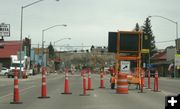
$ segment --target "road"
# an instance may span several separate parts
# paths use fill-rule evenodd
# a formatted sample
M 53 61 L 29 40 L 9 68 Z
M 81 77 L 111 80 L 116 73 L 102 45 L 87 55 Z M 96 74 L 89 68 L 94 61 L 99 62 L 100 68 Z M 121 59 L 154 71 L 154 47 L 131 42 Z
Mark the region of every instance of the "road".
M 0 80 L 0 109 L 111 109 L 109 108 L 116 109 L 164 109 L 165 103 L 165 95 L 167 95 L 163 92 L 164 91 L 174 93 L 178 92 L 173 90 L 178 89 L 177 85 L 179 86 L 180 81 L 178 80 L 173 80 L 161 79 L 162 82 L 160 82 L 162 90 L 161 92 L 154 92 L 150 90 L 145 89 L 145 93 L 139 93 L 138 94 L 139 90 L 136 90 L 134 86 L 130 86 L 128 94 L 116 94 L 115 90 L 112 90 L 109 88 L 108 77 L 106 77 L 105 82 L 105 89 L 101 89 L 97 87 L 99 87 L 99 75 L 93 74 L 92 77 L 92 85 L 94 89 L 93 91 L 88 91 L 87 93 L 91 95 L 89 96 L 78 96 L 83 93 L 82 86 L 82 77 L 78 74 L 73 75 L 75 76 L 70 75 L 69 80 L 69 84 L 70 92 L 72 92 L 72 95 L 65 95 L 61 94 L 64 90 L 64 75 L 62 74 L 51 74 L 47 76 L 47 95 L 51 97 L 48 99 L 38 99 L 38 98 L 41 94 L 40 95 L 41 89 L 41 76 L 39 75 L 33 77 L 26 80 L 19 80 L 19 84 L 20 100 L 24 103 L 22 104 L 9 104 L 12 100 L 13 96 L 13 80 L 9 80 L 3 79 Z M 170 90 L 165 87 L 173 87 L 174 85 L 174 89 Z M 165 83 L 163 82 L 168 82 L 169 84 Z
M 159 88 L 161 92 L 165 95 L 175 95 L 180 94 L 180 79 L 173 79 L 164 77 L 160 77 L 159 80 Z M 151 87 L 153 90 L 154 79 L 155 78 L 151 78 Z M 148 79 L 147 78 L 145 79 L 146 89 L 148 86 Z

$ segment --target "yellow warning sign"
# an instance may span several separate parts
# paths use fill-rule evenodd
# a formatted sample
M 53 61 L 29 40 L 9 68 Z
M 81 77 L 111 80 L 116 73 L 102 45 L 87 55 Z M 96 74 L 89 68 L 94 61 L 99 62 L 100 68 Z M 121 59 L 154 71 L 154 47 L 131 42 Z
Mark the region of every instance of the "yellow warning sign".
M 141 53 L 149 53 L 149 49 L 141 49 Z

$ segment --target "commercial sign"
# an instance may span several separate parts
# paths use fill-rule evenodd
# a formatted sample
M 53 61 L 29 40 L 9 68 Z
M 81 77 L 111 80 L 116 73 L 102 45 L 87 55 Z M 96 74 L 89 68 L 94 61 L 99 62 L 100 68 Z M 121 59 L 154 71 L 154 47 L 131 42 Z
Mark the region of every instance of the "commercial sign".
M 0 36 L 10 36 L 10 24 L 1 23 L 0 26 Z

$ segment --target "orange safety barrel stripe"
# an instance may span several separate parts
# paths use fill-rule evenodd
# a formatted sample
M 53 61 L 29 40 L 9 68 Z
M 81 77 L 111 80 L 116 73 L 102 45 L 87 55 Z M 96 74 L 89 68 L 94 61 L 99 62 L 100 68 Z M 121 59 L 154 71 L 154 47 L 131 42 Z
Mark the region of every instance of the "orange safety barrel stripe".
M 127 75 L 125 74 L 119 73 L 118 76 L 117 84 L 116 93 L 121 94 L 127 94 L 128 92 L 128 84 Z

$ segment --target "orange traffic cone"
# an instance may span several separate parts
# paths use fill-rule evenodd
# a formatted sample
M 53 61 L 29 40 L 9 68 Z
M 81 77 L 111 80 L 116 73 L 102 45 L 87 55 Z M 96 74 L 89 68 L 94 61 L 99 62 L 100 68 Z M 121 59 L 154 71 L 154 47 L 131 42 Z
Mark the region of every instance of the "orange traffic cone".
M 98 88 L 105 88 L 104 85 L 104 81 L 103 77 L 104 75 L 102 71 L 100 74 L 100 87 Z
M 51 98 L 45 94 L 47 94 L 47 92 L 46 88 L 47 90 L 46 85 L 46 79 L 45 68 L 43 66 L 42 71 L 42 83 L 41 92 L 41 96 L 37 98 Z
M 154 84 L 154 90 L 152 91 L 156 92 L 160 92 L 159 89 L 158 74 L 158 73 L 157 69 L 155 73 Z
M 87 90 L 93 90 L 95 89 L 92 89 L 92 85 L 91 76 L 91 72 L 89 67 L 88 72 L 88 86 Z
M 80 96 L 89 96 L 91 94 L 87 94 L 86 91 L 86 81 L 85 72 L 83 75 L 83 94 L 80 94 Z
M 150 72 L 150 68 L 148 71 L 148 89 L 151 89 L 151 81 Z
M 141 73 L 141 78 L 140 91 L 139 93 L 146 93 L 143 91 L 144 87 L 144 75 L 145 73 L 143 69 Z
M 60 93 L 63 94 L 71 94 L 73 93 L 69 92 L 69 88 L 68 75 L 68 68 L 66 66 L 65 74 L 65 78 L 64 89 L 64 93 Z
M 20 97 L 19 96 L 18 81 L 18 75 L 17 68 L 15 68 L 14 73 L 14 91 L 13 102 L 10 102 L 10 104 L 21 104 L 23 103 L 19 101 Z

